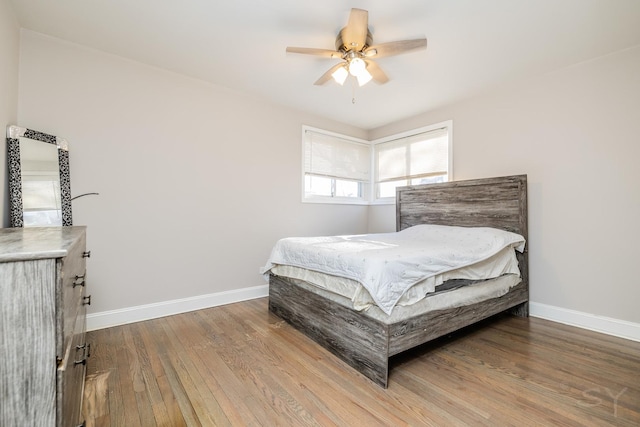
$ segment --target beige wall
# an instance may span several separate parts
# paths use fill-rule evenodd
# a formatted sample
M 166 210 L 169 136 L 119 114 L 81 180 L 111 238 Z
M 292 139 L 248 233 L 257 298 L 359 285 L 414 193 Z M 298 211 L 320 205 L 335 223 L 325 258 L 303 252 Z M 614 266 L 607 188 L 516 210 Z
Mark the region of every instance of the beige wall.
M 18 23 L 9 0 L 0 0 L 0 128 L 3 141 L 7 125 L 16 124 L 17 118 L 18 95 L 19 53 L 20 32 Z M 0 226 L 9 227 L 8 186 L 8 180 L 6 152 L 5 143 L 0 151 L 0 175 L 3 185 L 0 186 Z
M 640 83 L 640 46 L 579 64 L 518 86 L 503 87 L 483 96 L 374 130 L 369 135 L 371 139 L 453 118 L 454 146 L 454 176 L 455 180 L 528 173 L 531 299 L 535 302 L 631 322 L 640 322 L 640 283 L 634 268 L 637 263 L 637 240 L 640 236 Z M 369 222 L 371 232 L 393 230 L 395 210 L 392 206 L 371 207 Z
M 92 252 L 89 266 L 93 313 L 266 284 L 257 272 L 265 263 L 276 240 L 284 236 L 367 232 L 367 207 L 301 204 L 301 127 L 305 124 L 361 137 L 366 136 L 364 131 L 270 104 L 213 85 L 23 30 L 21 42 L 19 124 L 61 136 L 69 141 L 72 195 L 98 191 L 100 196 L 89 196 L 73 201 L 74 224 L 89 225 L 88 247 Z

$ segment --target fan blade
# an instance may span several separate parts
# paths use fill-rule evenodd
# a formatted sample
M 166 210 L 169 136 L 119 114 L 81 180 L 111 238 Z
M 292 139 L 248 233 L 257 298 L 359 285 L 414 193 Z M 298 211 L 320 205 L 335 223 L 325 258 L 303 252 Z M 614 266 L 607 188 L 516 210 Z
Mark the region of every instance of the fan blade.
M 365 57 L 373 57 L 377 58 L 402 54 L 417 50 L 426 49 L 427 45 L 427 38 L 422 39 L 406 40 L 386 43 L 370 46 L 364 51 Z
M 334 51 L 326 49 L 309 48 L 299 47 L 287 47 L 286 50 L 287 53 L 293 53 L 320 56 L 331 58 L 342 58 L 342 52 Z
M 332 75 L 335 71 L 341 67 L 343 67 L 345 63 L 344 62 L 340 62 L 332 67 L 319 78 L 314 84 L 315 85 L 322 85 L 326 83 L 330 80 L 332 79 Z
M 348 24 L 341 32 L 343 44 L 347 47 L 348 50 L 353 50 L 360 51 L 366 44 L 368 32 L 368 12 L 362 9 L 352 8 L 350 14 Z
M 367 65 L 367 70 L 371 75 L 374 81 L 379 84 L 383 84 L 389 81 L 388 77 L 380 67 L 373 61 L 369 60 L 364 60 Z

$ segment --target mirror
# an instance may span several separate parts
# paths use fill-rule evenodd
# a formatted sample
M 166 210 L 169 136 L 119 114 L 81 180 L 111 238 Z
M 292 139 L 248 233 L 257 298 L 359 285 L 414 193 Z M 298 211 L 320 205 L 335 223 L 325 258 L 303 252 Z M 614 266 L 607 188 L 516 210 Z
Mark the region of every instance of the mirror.
M 10 217 L 12 227 L 65 226 L 72 226 L 68 145 L 66 141 L 55 136 L 25 128 L 14 126 L 8 126 L 7 131 L 9 177 Z

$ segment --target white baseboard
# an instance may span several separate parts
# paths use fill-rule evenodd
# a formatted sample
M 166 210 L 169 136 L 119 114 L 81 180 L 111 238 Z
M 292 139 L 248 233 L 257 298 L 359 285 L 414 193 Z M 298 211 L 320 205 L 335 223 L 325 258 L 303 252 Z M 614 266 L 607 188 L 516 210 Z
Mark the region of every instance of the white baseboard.
M 534 302 L 529 302 L 529 311 L 531 316 L 545 319 L 589 330 L 640 342 L 640 324 L 626 321 L 592 314 Z
M 268 296 L 268 285 L 265 285 L 193 297 L 102 312 L 87 315 L 87 331 L 100 329 L 157 318 L 207 308 L 264 297 Z M 541 318 L 606 334 L 640 342 L 640 324 L 539 303 L 529 302 L 530 316 Z
M 175 300 L 137 306 L 121 309 L 89 314 L 87 316 L 87 330 L 90 331 L 172 315 L 201 309 L 259 298 L 268 296 L 268 285 L 265 285 L 222 292 Z

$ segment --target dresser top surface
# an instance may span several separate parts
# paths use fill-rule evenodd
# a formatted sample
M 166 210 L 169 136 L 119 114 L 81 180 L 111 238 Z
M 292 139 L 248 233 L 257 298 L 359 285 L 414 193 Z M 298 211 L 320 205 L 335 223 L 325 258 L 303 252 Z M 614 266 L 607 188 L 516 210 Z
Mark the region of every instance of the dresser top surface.
M 69 249 L 78 238 L 85 234 L 86 230 L 86 226 L 74 226 L 72 227 L 43 227 L 21 228 L 4 228 L 0 229 L 0 262 L 24 261 L 36 259 L 59 258 L 66 256 Z

